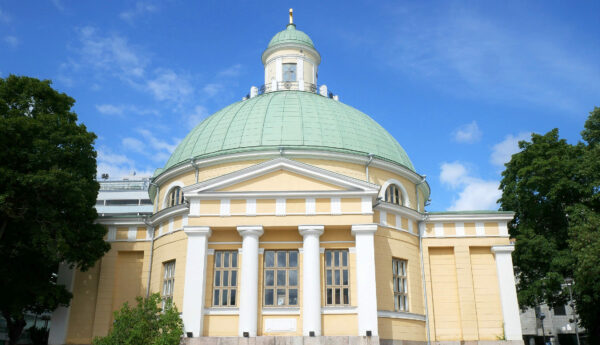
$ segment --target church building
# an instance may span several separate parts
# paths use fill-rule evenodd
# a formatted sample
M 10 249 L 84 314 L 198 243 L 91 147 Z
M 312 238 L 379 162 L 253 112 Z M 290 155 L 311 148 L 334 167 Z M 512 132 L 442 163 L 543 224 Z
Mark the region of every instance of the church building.
M 196 126 L 177 147 L 163 168 L 157 169 L 149 183 L 148 195 L 134 196 L 147 212 L 100 203 L 98 222 L 107 226 L 111 250 L 88 271 L 82 272 L 61 265 L 58 280 L 74 294 L 70 307 L 56 309 L 51 319 L 50 344 L 90 344 L 94 337 L 107 335 L 113 322 L 113 313 L 127 301 L 134 303 L 136 297 L 159 292 L 164 303 L 175 303 L 184 322 L 184 344 L 386 344 L 523 344 L 507 223 L 511 221 L 514 213 L 497 211 L 427 212 L 424 207 L 430 196 L 430 187 L 396 139 L 366 114 L 342 102 L 317 80 L 321 56 L 309 36 L 295 27 L 290 10 L 289 25 L 271 39 L 261 57 L 264 68 L 264 87 L 252 87 L 247 97 L 216 112 Z

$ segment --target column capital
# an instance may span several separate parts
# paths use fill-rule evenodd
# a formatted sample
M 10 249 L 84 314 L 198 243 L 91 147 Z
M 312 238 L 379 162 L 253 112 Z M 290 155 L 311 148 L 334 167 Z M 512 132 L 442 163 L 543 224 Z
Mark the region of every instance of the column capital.
M 351 231 L 352 235 L 356 236 L 358 234 L 374 234 L 377 230 L 377 224 L 355 224 L 351 226 Z
M 210 237 L 212 233 L 212 230 L 207 226 L 184 226 L 184 232 L 189 236 L 203 236 Z
M 497 253 L 504 254 L 504 253 L 508 254 L 512 253 L 515 249 L 515 246 L 511 244 L 509 245 L 503 245 L 493 246 L 492 245 L 491 250 L 494 254 L 499 254 Z
M 249 225 L 247 226 L 238 226 L 237 229 L 238 233 L 243 237 L 249 236 L 253 236 L 260 237 L 264 232 L 263 226 L 261 225 Z
M 319 236 L 323 234 L 324 230 L 324 226 L 322 225 L 299 225 L 298 228 L 300 235 L 304 236 L 311 235 L 315 235 Z

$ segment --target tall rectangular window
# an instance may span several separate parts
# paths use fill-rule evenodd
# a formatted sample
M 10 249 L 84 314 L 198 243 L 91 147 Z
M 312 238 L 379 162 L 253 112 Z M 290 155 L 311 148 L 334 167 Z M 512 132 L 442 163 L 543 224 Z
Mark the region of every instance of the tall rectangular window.
M 298 306 L 298 251 L 292 250 L 281 250 L 275 251 L 272 250 L 264 252 L 264 306 Z
M 172 303 L 173 299 L 174 282 L 175 272 L 175 260 L 171 261 L 165 262 L 163 264 L 163 282 L 162 297 L 161 295 L 162 301 L 162 308 L 164 309 L 167 304 Z
M 295 63 L 284 63 L 283 65 L 282 63 L 283 71 L 283 81 L 285 82 L 296 81 L 296 70 L 297 64 Z
M 236 249 L 235 251 L 215 251 L 214 258 L 213 300 L 213 306 L 220 306 L 224 307 L 231 306 L 236 306 L 237 302 L 238 262 L 238 253 Z
M 339 305 L 350 305 L 349 290 L 349 267 L 348 250 L 325 250 L 325 299 L 326 305 L 334 306 Z
M 407 261 L 400 259 L 393 259 L 393 276 L 394 298 L 395 311 L 408 311 L 408 303 L 407 280 Z

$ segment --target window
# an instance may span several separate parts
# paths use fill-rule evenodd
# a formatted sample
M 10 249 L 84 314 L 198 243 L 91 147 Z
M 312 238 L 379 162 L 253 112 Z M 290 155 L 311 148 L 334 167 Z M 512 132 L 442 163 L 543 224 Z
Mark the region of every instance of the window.
M 217 307 L 218 306 L 224 307 L 231 306 L 236 306 L 237 296 L 238 253 L 236 249 L 235 251 L 215 251 L 214 258 L 214 269 L 213 292 L 213 306 Z
M 296 63 L 284 63 L 283 65 L 282 63 L 283 69 L 283 81 L 285 82 L 296 81 Z
M 391 183 L 386 190 L 385 195 L 385 201 L 391 203 L 398 205 L 403 205 L 402 198 L 402 194 L 399 187 L 396 185 L 392 184 Z
M 167 304 L 172 303 L 173 299 L 174 280 L 175 274 L 175 260 L 163 263 L 163 271 L 164 269 L 163 278 L 162 301 L 162 308 L 164 309 Z
M 566 310 L 565 305 L 557 305 L 553 307 L 554 315 L 561 316 L 565 316 L 566 314 Z
M 152 201 L 149 199 L 141 199 L 140 201 L 140 205 L 152 205 Z
M 400 259 L 393 259 L 393 276 L 394 298 L 395 311 L 408 311 L 408 304 L 407 281 L 407 261 Z
M 174 187 L 169 193 L 167 200 L 168 205 L 166 206 L 170 207 L 178 205 L 183 203 L 184 199 L 183 196 L 183 192 L 180 187 Z
M 112 205 L 137 205 L 139 204 L 139 200 L 137 199 L 118 199 L 116 200 L 106 200 L 106 204 L 107 206 Z
M 325 250 L 325 299 L 326 305 L 334 306 L 337 305 L 350 305 L 349 294 L 349 275 L 348 250 Z
M 264 306 L 298 306 L 298 251 L 264 251 Z

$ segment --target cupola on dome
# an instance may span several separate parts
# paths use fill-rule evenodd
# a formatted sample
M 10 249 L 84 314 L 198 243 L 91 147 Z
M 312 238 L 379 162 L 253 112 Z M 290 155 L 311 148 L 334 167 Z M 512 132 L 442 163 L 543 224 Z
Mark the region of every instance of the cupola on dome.
M 307 34 L 302 31 L 296 29 L 296 25 L 292 23 L 287 25 L 286 29 L 276 34 L 271 40 L 267 48 L 271 48 L 277 45 L 284 44 L 292 44 L 305 45 L 309 47 L 314 49 L 314 45 L 312 40 Z

